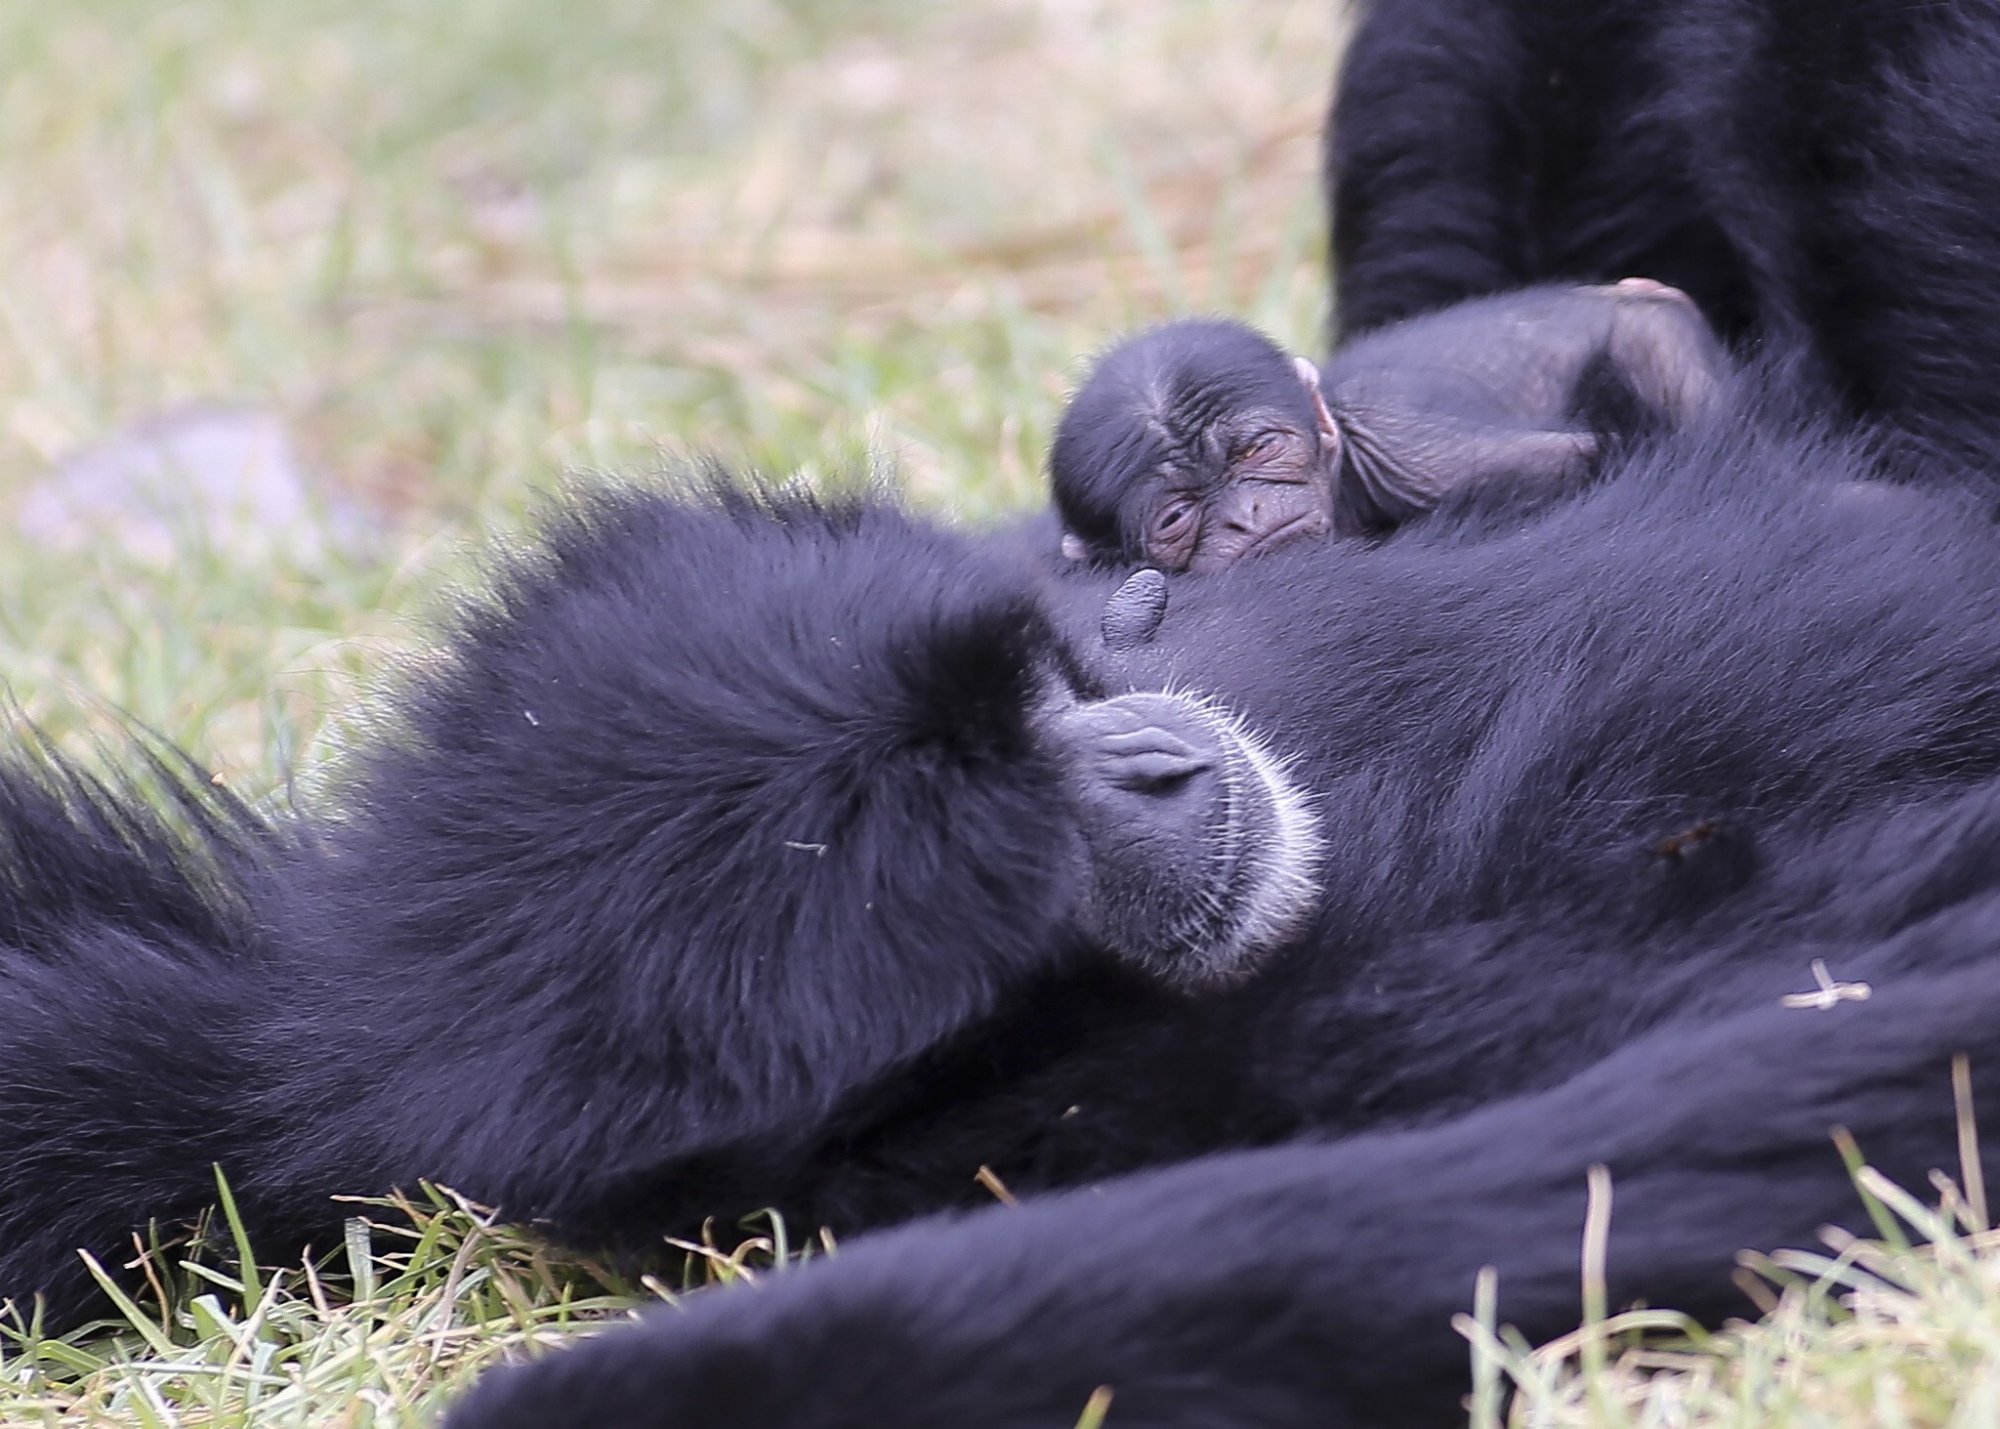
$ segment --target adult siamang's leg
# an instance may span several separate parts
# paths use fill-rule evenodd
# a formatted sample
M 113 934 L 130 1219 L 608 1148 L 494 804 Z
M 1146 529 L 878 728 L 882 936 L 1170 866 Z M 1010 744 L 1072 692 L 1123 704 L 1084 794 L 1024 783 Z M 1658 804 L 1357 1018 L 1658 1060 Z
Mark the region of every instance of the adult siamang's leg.
M 885 1234 L 755 1289 L 706 1295 L 582 1347 L 489 1379 L 449 1421 L 451 1429 L 506 1429 L 566 1421 L 618 1426 L 1067 1429 L 1097 1385 L 1110 1386 L 1118 1426 L 1327 1426 L 1449 1423 L 1467 1379 L 1467 1349 L 1449 1327 L 1484 1263 L 1499 1267 L 1502 1316 L 1539 1338 L 1575 1325 L 1587 1166 L 1606 1162 L 1616 1183 L 1610 1266 L 1613 1300 L 1676 1305 L 1711 1319 L 1743 1308 L 1728 1279 L 1738 1249 L 1810 1243 L 1822 1223 L 1855 1223 L 1862 1210 L 1827 1133 L 1848 1125 L 1877 1166 L 1905 1181 L 1956 1161 L 1948 1060 L 1963 1050 L 1981 1067 L 2000 1063 L 2000 963 L 1929 975 L 1885 970 L 1977 932 L 1956 913 L 1885 955 L 1872 1000 L 1817 1011 L 1762 1005 L 1701 1025 L 1662 1028 L 1561 1086 L 1425 1130 L 1227 1156 L 1037 1202 Z

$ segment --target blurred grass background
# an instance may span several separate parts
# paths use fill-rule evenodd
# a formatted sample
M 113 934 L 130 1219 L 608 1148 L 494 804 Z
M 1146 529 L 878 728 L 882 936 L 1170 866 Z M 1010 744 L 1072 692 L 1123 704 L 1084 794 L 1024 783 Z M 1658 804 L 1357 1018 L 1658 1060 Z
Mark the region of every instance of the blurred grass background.
M 1081 358 L 1129 325 L 1187 309 L 1240 313 L 1310 347 L 1323 326 L 1323 237 L 1315 184 L 1317 133 L 1340 26 L 1329 4 L 1116 0 L 610 0 L 573 8 L 528 1 L 77 0 L 0 8 L 0 530 L 0 675 L 25 714 L 65 736 L 121 710 L 187 746 L 238 787 L 265 790 L 285 767 L 313 764 L 322 723 L 423 634 L 411 618 L 469 547 L 570 471 L 643 471 L 694 452 L 781 473 L 892 467 L 918 502 L 976 520 L 1039 500 L 1049 425 Z M 170 561 L 147 560 L 116 538 L 63 548 L 17 518 L 49 471 L 146 420 L 199 402 L 240 404 L 284 420 L 320 503 L 362 521 L 367 537 L 310 554 L 184 532 Z

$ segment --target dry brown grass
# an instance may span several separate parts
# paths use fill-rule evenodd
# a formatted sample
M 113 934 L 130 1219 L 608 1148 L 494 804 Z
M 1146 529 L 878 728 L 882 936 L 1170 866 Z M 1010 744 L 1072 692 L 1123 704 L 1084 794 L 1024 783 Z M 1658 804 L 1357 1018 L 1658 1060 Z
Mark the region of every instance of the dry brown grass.
M 190 543 L 166 572 L 109 543 L 77 554 L 0 537 L 0 674 L 30 715 L 65 731 L 95 701 L 133 713 L 255 787 L 312 744 L 327 710 L 352 706 L 386 658 L 422 639 L 406 626 L 463 546 L 571 468 L 640 470 L 689 451 L 806 475 L 890 461 L 919 501 L 979 517 L 1039 499 L 1045 435 L 1079 357 L 1131 324 L 1185 308 L 1238 311 L 1308 344 L 1323 322 L 1316 130 L 1338 28 L 1321 2 L 1051 0 L 605 3 L 577 22 L 533 0 L 434 8 L 364 0 L 335 9 L 249 0 L 83 0 L 0 13 L 0 464 L 0 514 L 66 456 L 179 403 L 222 398 L 281 413 L 300 439 L 325 500 L 357 502 L 386 528 L 370 548 L 307 564 Z

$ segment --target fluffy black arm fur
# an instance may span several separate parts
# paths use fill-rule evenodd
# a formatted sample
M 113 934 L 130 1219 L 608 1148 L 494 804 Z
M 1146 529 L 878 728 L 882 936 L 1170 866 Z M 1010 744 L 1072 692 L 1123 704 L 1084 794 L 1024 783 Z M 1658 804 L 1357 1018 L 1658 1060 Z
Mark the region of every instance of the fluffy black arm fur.
M 296 940 L 302 1041 L 323 1025 L 365 1022 L 376 1039 L 335 1065 L 304 1067 L 292 1097 L 333 1128 L 331 1164 L 298 1168 L 322 1184 L 363 1165 L 377 1182 L 435 1176 L 585 1241 L 624 1242 L 673 1213 L 726 1208 L 738 1176 L 768 1187 L 856 1095 L 993 1011 L 1006 990 L 1079 961 L 1072 929 L 1081 866 L 1062 769 L 1032 732 L 1029 714 L 1068 680 L 1023 566 L 887 510 L 728 496 L 688 504 L 635 493 L 579 498 L 464 620 L 446 656 L 402 698 L 401 728 L 368 756 L 319 857 L 289 880 L 284 921 Z M 456 1015 L 380 1016 L 382 988 Z
M 29 739 L 29 749 L 0 767 L 0 1167 L 0 1295 L 44 1294 L 53 1323 L 73 1317 L 92 1301 L 94 1284 L 77 1250 L 87 1248 L 115 1274 L 152 1220 L 170 1235 L 216 1200 L 215 1163 L 242 1170 L 287 1132 L 258 1114 L 259 1096 L 268 1086 L 261 1040 L 271 985 L 269 938 L 254 910 L 268 870 L 284 853 L 280 838 L 225 792 L 171 756 L 156 759 L 144 789 L 107 784 L 66 766 Z
M 636 1246 L 708 1212 L 760 1205 L 859 1101 L 920 1055 L 987 1018 L 1026 983 L 1091 965 L 1072 926 L 1081 865 L 1065 771 L 1029 727 L 1032 712 L 1075 682 L 1022 565 L 877 506 L 599 493 L 556 512 L 537 548 L 514 559 L 400 698 L 393 726 L 357 758 L 338 806 L 277 836 L 196 780 L 165 772 L 174 821 L 47 758 L 0 769 L 0 1155 L 13 1168 L 0 1191 L 0 1294 L 48 1293 L 66 1314 L 84 1281 L 76 1247 L 122 1260 L 134 1228 L 190 1218 L 211 1201 L 219 1162 L 270 1254 L 337 1226 L 333 1195 L 438 1179 L 588 1245 Z
M 1819 1225 L 1866 1226 L 1827 1129 L 1848 1123 L 1883 1170 L 1912 1179 L 1953 1157 L 1949 1049 L 2000 1053 L 1989 1010 L 2000 996 L 2000 969 L 1974 963 L 1951 975 L 1914 979 L 1884 991 L 1884 1003 L 1825 1015 L 1766 1004 L 1705 1026 L 1641 1039 L 1569 1083 L 1432 1129 L 1225 1157 L 1032 1204 L 887 1234 L 749 1292 L 707 1296 L 529 1369 L 495 1374 L 446 1421 L 450 1429 L 525 1429 L 571 1417 L 595 1424 L 723 1429 L 919 1429 L 942 1424 L 1068 1429 L 1098 1385 L 1111 1389 L 1113 1422 L 1145 1429 L 1442 1426 L 1461 1421 L 1469 1349 L 1450 1328 L 1483 1264 L 1499 1268 L 1502 1316 L 1539 1339 L 1577 1323 L 1586 1167 L 1608 1163 L 1617 1200 L 1608 1254 L 1612 1304 L 1642 1296 L 1715 1319 L 1746 1308 L 1728 1280 L 1739 1248 L 1813 1243 Z M 1972 919 L 1945 936 L 1984 942 Z

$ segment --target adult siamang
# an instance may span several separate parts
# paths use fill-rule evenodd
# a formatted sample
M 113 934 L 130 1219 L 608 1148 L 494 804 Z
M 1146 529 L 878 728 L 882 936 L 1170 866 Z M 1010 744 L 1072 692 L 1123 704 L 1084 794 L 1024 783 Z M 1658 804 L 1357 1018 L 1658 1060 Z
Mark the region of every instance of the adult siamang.
M 1157 624 L 1118 609 L 1114 576 L 1064 575 L 879 507 L 609 494 L 579 504 L 473 609 L 331 813 L 272 829 L 188 786 L 173 830 L 81 776 L 18 762 L 5 779 L 0 1092 L 0 1284 L 75 1304 L 74 1246 L 114 1252 L 141 1218 L 192 1215 L 220 1162 L 264 1247 L 331 1232 L 332 1195 L 438 1178 L 575 1243 L 631 1249 L 698 1216 L 770 1206 L 845 1230 L 979 1202 L 982 1166 L 1028 1201 L 852 1242 L 833 1259 L 496 1378 L 455 1415 L 456 1424 L 1068 1425 L 1100 1383 L 1125 1424 L 1429 1423 L 1450 1415 L 1465 1356 L 1448 1323 L 1482 1262 L 1500 1266 L 1503 1314 L 1538 1335 L 1572 1324 L 1585 1167 L 1607 1162 L 1620 1190 L 1610 1252 L 1614 1291 L 1717 1316 L 1737 1307 L 1726 1271 L 1739 1248 L 1796 1243 L 1860 1211 L 1827 1129 L 1843 1122 L 1890 1174 L 1914 1178 L 1955 1154 L 1948 1058 L 2000 1055 L 2000 586 L 2000 534 L 1953 494 L 1910 495 L 1893 523 L 1845 496 L 1869 455 L 1737 393 L 1719 418 L 1635 449 L 1576 499 L 1498 535 L 1439 518 L 1337 562 L 1306 545 L 1173 587 Z M 1785 1007 L 1816 957 L 1875 995 L 1822 1013 Z
M 1806 109 L 1844 135 L 1749 212 L 1752 97 L 1689 118 L 1735 175 L 1663 229 L 1646 182 L 1611 167 L 1533 220 L 1528 249 L 1554 251 L 1564 223 L 1657 232 L 1660 249 L 1567 276 L 1677 280 L 1727 327 L 1786 338 L 1697 421 L 1631 445 L 1573 500 L 1498 528 L 1444 514 L 1336 562 L 1300 545 L 1130 604 L 1111 573 L 1061 571 L 876 507 L 611 494 L 577 505 L 471 610 L 332 809 L 270 827 L 187 779 L 169 819 L 48 760 L 16 762 L 0 790 L 0 1290 L 79 1300 L 72 1246 L 114 1252 L 141 1218 L 192 1215 L 220 1162 L 264 1247 L 319 1235 L 334 1195 L 437 1177 L 574 1242 L 631 1250 L 696 1216 L 772 1206 L 846 1230 L 977 1204 L 983 1166 L 1026 1200 L 854 1239 L 835 1257 L 494 1377 L 453 1415 L 454 1425 L 1067 1426 L 1100 1384 L 1121 1426 L 1444 1423 L 1464 1384 L 1464 1348 L 1447 1326 L 1483 1263 L 1499 1266 L 1502 1315 L 1538 1337 L 1573 1325 L 1586 1167 L 1612 1168 L 1611 1292 L 1716 1317 L 1739 1308 L 1727 1274 L 1738 1249 L 1795 1244 L 1860 1212 L 1827 1129 L 1844 1123 L 1888 1174 L 1912 1180 L 1956 1158 L 1948 1060 L 2000 1061 L 2000 530 L 1948 483 L 1882 510 L 1858 491 L 1895 435 L 1989 463 L 1982 415 L 1955 405 L 2000 371 L 1972 315 L 2000 305 L 1953 142 L 2000 154 L 1973 102 L 1986 76 L 1932 44 L 1996 48 L 1990 8 L 1846 5 L 1766 82 L 1850 99 L 1870 129 Z M 1425 103 L 1474 102 L 1537 52 L 1497 39 L 1461 84 L 1395 85 L 1422 23 L 1535 22 L 1527 7 L 1405 0 L 1358 41 L 1341 143 L 1393 191 L 1346 241 L 1412 308 L 1553 273 L 1421 225 L 1424 163 L 1449 168 L 1451 135 L 1392 144 Z M 1563 128 L 1674 192 L 1680 169 L 1649 170 L 1659 116 L 1595 73 Z M 1687 43 L 1725 49 L 1734 18 L 1806 29 L 1803 6 L 1705 0 L 1676 13 Z M 1885 428 L 1859 432 L 1799 411 L 1801 352 Z M 1820 1011 L 1787 1006 L 1817 958 L 1873 996 Z M 1665 30 L 1623 3 L 1600 8 L 1647 55 Z M 1431 278 L 1380 257 L 1400 223 Z M 1825 311 L 1803 273 L 1852 301 Z
M 459 1410 L 454 1425 L 935 1426 L 1069 1426 L 1097 1385 L 1113 1388 L 1115 1422 L 1151 1426 L 1447 1423 L 1465 1382 L 1466 1348 L 1448 1326 L 1483 1263 L 1499 1266 L 1502 1315 L 1539 1338 L 1575 1324 L 1586 1167 L 1607 1163 L 1619 1190 L 1610 1246 L 1612 1292 L 1717 1318 L 1744 1308 L 1728 1272 L 1741 1248 L 1812 1243 L 1821 1224 L 1866 1224 L 1829 1129 L 1849 1126 L 1878 1166 L 1912 1182 L 1957 1157 L 1948 1061 L 2000 1062 L 2000 585 L 2000 533 L 1958 496 L 1909 494 L 1891 522 L 1851 496 L 1872 455 L 1751 405 L 1627 455 L 1595 486 L 1531 524 L 1489 537 L 1444 517 L 1334 562 L 1308 544 L 1173 586 L 1154 636 L 1107 651 L 1096 633 L 1108 578 L 1039 583 L 965 554 L 933 564 L 938 536 L 895 523 L 829 524 L 794 513 L 728 527 L 636 507 L 597 538 L 646 573 L 619 588 L 614 683 L 586 683 L 577 710 L 634 709 L 688 783 L 750 802 L 740 819 L 671 825 L 645 897 L 754 888 L 756 926 L 662 939 L 685 919 L 625 908 L 612 926 L 649 930 L 648 963 L 719 970 L 704 1001 L 620 970 L 582 1025 L 735 1029 L 796 1053 L 740 1123 L 680 1159 L 685 1108 L 657 1118 L 651 1079 L 703 1075 L 681 1061 L 612 1098 L 569 1092 L 559 1112 L 598 1131 L 584 1157 L 517 1134 L 477 1192 L 505 1195 L 532 1162 L 552 1186 L 601 1187 L 595 1156 L 617 1147 L 619 1217 L 772 1204 L 844 1227 L 967 1203 L 983 1165 L 1027 1201 L 853 1241 L 832 1261 L 716 1296 L 491 1381 Z M 1019 871 L 1078 838 L 1078 815 L 1035 793 L 1049 776 L 1036 711 L 1162 687 L 1214 692 L 1314 797 L 1321 873 L 1312 922 L 1242 979 L 1161 988 L 1059 930 L 1091 902 Z M 398 789 L 562 790 L 582 806 L 628 807 L 507 720 L 544 645 L 582 593 L 548 586 L 517 606 L 506 651 L 466 662 L 491 738 L 396 778 Z M 988 685 L 989 719 L 1028 732 L 1019 745 L 905 746 L 915 765 L 858 775 L 876 699 L 923 709 L 951 672 L 996 666 L 1071 673 Z M 686 718 L 682 665 L 730 670 L 797 783 L 723 777 L 712 758 L 739 738 L 734 700 Z M 776 544 L 801 568 L 777 604 L 741 609 L 750 587 L 673 579 L 699 544 L 739 566 Z M 905 900 L 892 949 L 868 921 L 904 861 L 951 889 L 975 866 L 988 905 Z M 827 817 L 769 819 L 801 789 L 833 791 L 898 833 L 894 854 Z M 1820 1011 L 1787 1006 L 1817 957 L 1873 996 Z M 866 1057 L 875 1021 L 922 997 L 925 1045 Z M 795 652 L 824 645 L 870 673 L 838 698 Z M 976 968 L 987 994 L 950 1016 L 931 979 Z M 756 959 L 801 971 L 795 998 L 744 986 Z M 629 804 L 650 833 L 689 795 L 664 786 Z M 425 940 L 461 939 L 487 878 Z M 964 652 L 1000 630 L 1025 631 L 1003 660 Z M 654 673 L 653 630 L 672 630 L 673 673 Z M 786 632 L 762 654 L 742 637 L 745 619 Z M 596 1035 L 585 1067 L 643 1033 Z M 540 1128 L 548 1115 L 509 1098 L 509 1125 Z M 474 1046 L 518 1049 L 514 1036 L 466 1028 Z M 398 841 L 398 867 L 424 867 L 425 845 Z M 505 826 L 535 827 L 533 806 L 511 801 Z
M 1365 0 L 1365 18 L 1346 56 L 1326 148 L 1342 332 L 1349 335 L 1479 295 L 1546 281 L 1604 282 L 1639 273 L 1686 289 L 1729 340 L 1778 345 L 1804 357 L 1829 398 L 1911 440 L 1895 459 L 1910 476 L 1968 463 L 1991 493 L 2000 410 L 1989 398 L 2000 363 L 2000 286 L 1990 276 L 2000 245 L 2000 107 L 1992 102 L 1992 76 L 2000 70 L 2000 5 L 1984 0 L 1915 5 L 1856 0 Z

